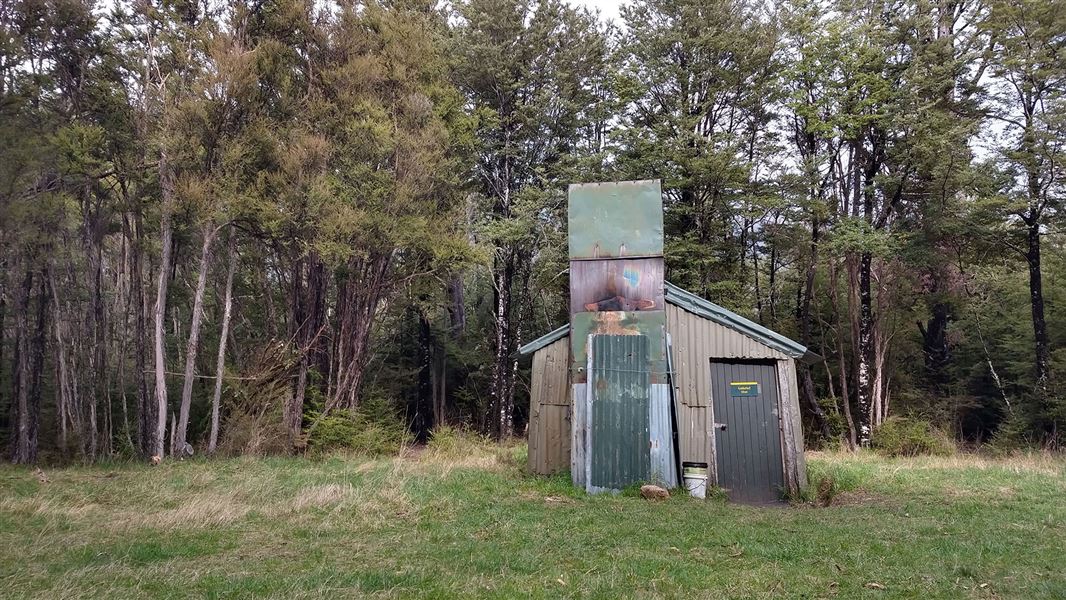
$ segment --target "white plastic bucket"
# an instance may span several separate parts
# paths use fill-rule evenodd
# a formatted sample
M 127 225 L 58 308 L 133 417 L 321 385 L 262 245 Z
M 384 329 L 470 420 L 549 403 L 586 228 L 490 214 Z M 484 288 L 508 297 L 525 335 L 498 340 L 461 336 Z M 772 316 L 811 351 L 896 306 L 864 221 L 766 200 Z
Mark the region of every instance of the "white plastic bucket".
M 684 476 L 684 481 L 685 487 L 690 496 L 701 499 L 705 498 L 707 481 L 707 475 L 702 475 L 690 473 L 686 473 Z

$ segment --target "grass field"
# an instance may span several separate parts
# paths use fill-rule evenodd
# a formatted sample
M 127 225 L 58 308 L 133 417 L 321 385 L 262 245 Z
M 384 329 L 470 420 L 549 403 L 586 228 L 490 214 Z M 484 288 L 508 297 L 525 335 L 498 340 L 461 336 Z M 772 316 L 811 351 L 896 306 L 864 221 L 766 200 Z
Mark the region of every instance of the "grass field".
M 510 597 L 925 598 L 1066 598 L 1066 461 L 1041 454 L 996 461 L 970 456 L 890 460 L 871 456 L 809 455 L 812 477 L 830 473 L 844 490 L 830 507 L 755 508 L 677 496 L 657 504 L 633 496 L 589 497 L 571 488 L 565 478 L 538 478 L 522 474 L 522 448 L 500 449 L 482 445 L 447 457 L 429 451 L 416 459 L 243 459 L 47 470 L 44 483 L 32 469 L 0 467 L 0 597 L 51 597 Z

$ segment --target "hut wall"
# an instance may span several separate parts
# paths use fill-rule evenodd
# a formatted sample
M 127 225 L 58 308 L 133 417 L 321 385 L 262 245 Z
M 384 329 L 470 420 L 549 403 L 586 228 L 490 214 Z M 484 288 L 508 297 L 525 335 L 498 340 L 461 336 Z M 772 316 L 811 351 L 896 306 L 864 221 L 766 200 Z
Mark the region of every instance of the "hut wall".
M 570 388 L 568 378 L 569 354 L 569 337 L 564 337 L 534 353 L 531 377 L 530 414 L 528 436 L 528 465 L 532 472 L 542 474 L 556 473 L 570 468 L 571 406 Z
M 786 485 L 793 490 L 806 485 L 802 433 L 798 401 L 798 386 L 794 359 L 780 351 L 724 326 L 668 303 L 666 307 L 667 318 L 666 327 L 670 337 L 675 386 L 678 400 L 679 440 L 682 462 L 707 462 L 712 482 L 717 480 L 710 373 L 710 360 L 774 360 L 777 366 L 781 396 L 782 448 Z
M 679 374 L 676 381 L 678 400 L 683 404 L 691 407 L 711 405 L 710 359 L 753 359 L 792 360 L 789 356 L 729 328 L 689 312 L 673 304 L 666 304 L 666 326 L 671 338 L 674 370 Z

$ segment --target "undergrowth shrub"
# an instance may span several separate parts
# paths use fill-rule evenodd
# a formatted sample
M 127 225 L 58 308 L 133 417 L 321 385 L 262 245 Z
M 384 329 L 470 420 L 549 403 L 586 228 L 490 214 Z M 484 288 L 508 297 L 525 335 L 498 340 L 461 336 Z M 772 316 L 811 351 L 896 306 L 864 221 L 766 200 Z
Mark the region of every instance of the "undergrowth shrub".
M 928 422 L 920 419 L 901 417 L 889 417 L 875 432 L 872 442 L 873 448 L 880 454 L 891 457 L 904 457 L 926 455 L 946 456 L 954 453 L 956 448 L 953 442 L 945 433 Z
M 402 420 L 395 415 L 388 407 L 387 400 L 370 397 L 355 411 L 345 410 L 333 411 L 324 417 L 316 412 L 309 412 L 308 417 L 309 422 L 316 423 L 307 440 L 308 449 L 313 453 L 321 453 L 341 450 L 364 456 L 385 456 L 398 454 L 404 445 L 410 443 L 410 436 Z
M 860 488 L 865 475 L 862 466 L 856 463 L 831 461 L 810 461 L 807 465 L 807 474 L 808 486 L 801 490 L 799 494 L 788 498 L 791 503 L 809 502 L 821 506 L 830 506 L 840 493 L 853 491 Z
M 281 342 L 271 342 L 257 349 L 248 365 L 241 371 L 239 377 L 227 383 L 218 450 L 219 454 L 232 456 L 243 455 L 261 456 L 291 453 L 291 448 L 283 419 L 283 406 L 290 392 L 291 351 Z
M 468 430 L 448 425 L 441 425 L 434 428 L 427 443 L 427 449 L 438 455 L 450 457 L 460 457 L 476 452 L 482 452 L 488 450 L 492 445 L 491 441 L 476 433 Z

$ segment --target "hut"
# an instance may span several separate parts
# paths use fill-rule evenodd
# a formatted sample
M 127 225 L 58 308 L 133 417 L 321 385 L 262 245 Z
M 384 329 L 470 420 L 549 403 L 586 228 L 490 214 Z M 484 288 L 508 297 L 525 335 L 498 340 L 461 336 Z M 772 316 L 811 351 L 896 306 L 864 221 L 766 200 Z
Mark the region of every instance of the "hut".
M 663 280 L 662 255 L 661 194 L 657 180 L 570 186 L 571 322 L 519 348 L 520 355 L 533 355 L 529 429 L 529 467 L 534 473 L 547 474 L 569 470 L 574 484 L 591 492 L 620 489 L 637 482 L 655 482 L 672 488 L 680 483 L 682 464 L 706 467 L 709 483 L 723 489 L 732 500 L 757 503 L 774 502 L 806 485 L 795 361 L 808 353 L 802 345 Z M 611 248 L 638 249 L 638 255 L 612 256 Z M 591 245 L 585 237 L 591 233 L 599 238 Z

